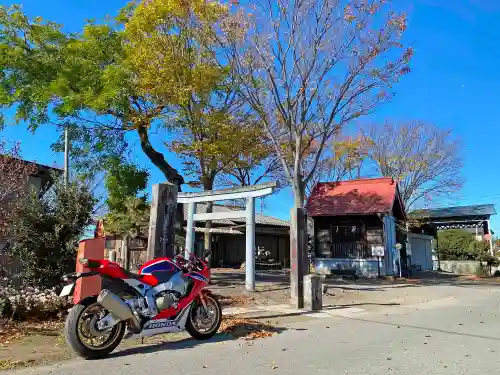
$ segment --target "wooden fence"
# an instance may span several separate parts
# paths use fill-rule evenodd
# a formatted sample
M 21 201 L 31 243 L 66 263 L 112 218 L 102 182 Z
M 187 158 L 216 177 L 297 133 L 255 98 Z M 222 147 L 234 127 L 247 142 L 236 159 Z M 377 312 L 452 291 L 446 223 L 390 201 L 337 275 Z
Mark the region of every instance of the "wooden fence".
M 20 276 L 20 273 L 22 269 L 22 262 L 18 257 L 14 257 L 0 254 L 0 279 L 7 278 L 10 283 L 16 286 L 20 286 L 22 284 L 22 280 Z

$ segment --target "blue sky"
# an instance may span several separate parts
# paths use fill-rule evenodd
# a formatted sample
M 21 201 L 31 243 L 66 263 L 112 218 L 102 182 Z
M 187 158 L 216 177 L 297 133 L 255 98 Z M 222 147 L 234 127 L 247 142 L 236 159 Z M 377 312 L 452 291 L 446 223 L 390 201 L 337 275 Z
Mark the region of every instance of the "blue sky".
M 496 0 L 396 0 L 398 6 L 408 10 L 409 22 L 406 40 L 414 46 L 415 54 L 410 75 L 406 76 L 396 88 L 396 96 L 392 102 L 382 107 L 365 121 L 370 122 L 422 120 L 444 128 L 452 128 L 454 134 L 462 140 L 463 148 L 465 185 L 460 194 L 453 201 L 445 202 L 451 205 L 468 204 L 495 203 L 500 212 L 500 169 L 497 165 L 496 148 L 500 146 L 500 99 L 498 92 L 500 85 L 499 63 L 500 57 L 500 27 L 500 2 Z M 23 0 L 24 10 L 31 16 L 40 16 L 63 24 L 68 31 L 76 31 L 90 18 L 99 19 L 114 12 L 126 3 L 122 0 L 43 0 Z M 62 165 L 62 155 L 51 153 L 50 144 L 58 137 L 54 127 L 46 126 L 33 135 L 27 134 L 22 127 L 7 127 L 0 136 L 12 140 L 21 140 L 25 158 L 47 164 Z M 277 195 L 267 199 L 265 213 L 287 219 L 292 200 L 290 192 L 286 190 Z M 138 163 L 151 168 L 151 182 L 155 183 L 163 180 L 162 175 L 137 151 Z M 493 229 L 500 233 L 500 216 L 492 219 Z M 152 140 L 158 146 L 161 141 L 161 135 L 155 135 Z M 11 5 L 11 1 L 0 0 L 0 5 Z M 179 162 L 172 162 L 175 166 L 180 167 Z

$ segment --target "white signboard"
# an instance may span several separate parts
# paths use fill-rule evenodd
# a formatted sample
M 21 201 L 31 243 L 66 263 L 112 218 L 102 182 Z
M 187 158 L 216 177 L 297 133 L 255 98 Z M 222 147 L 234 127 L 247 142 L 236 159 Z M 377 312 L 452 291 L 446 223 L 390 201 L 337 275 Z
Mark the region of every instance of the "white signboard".
M 385 249 L 383 245 L 371 245 L 372 256 L 381 257 L 385 256 L 384 255 L 384 251 Z

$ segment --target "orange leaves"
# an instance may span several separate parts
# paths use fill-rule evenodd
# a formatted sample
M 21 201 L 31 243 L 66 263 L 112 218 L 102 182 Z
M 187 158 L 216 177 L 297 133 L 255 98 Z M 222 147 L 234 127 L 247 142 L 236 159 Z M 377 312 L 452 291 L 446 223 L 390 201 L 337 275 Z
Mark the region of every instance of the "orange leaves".
M 393 26 L 394 27 L 399 31 L 402 33 L 402 32 L 406 31 L 407 27 L 407 18 L 405 13 L 404 13 L 397 16 L 392 17 L 389 21 L 389 25 Z
M 261 323 L 255 320 L 242 318 L 232 317 L 224 317 L 220 328 L 220 332 L 226 333 L 230 334 L 236 338 L 242 338 L 246 340 L 252 340 L 269 337 L 274 335 L 275 331 L 273 327 L 267 324 Z
M 356 17 L 355 17 L 353 13 L 352 8 L 350 5 L 347 5 L 344 9 L 344 20 L 350 22 L 354 21 Z

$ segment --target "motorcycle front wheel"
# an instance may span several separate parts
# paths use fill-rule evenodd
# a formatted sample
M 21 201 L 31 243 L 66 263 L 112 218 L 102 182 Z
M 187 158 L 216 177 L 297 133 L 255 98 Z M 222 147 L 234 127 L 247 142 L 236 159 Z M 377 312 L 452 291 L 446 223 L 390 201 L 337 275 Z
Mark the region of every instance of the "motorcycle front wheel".
M 222 321 L 222 310 L 220 304 L 216 298 L 209 294 L 205 294 L 204 297 L 206 308 L 203 304 L 200 299 L 196 299 L 189 313 L 186 325 L 186 329 L 191 336 L 199 340 L 203 340 L 211 338 L 217 333 Z
M 120 322 L 108 330 L 100 331 L 97 328 L 97 321 L 103 318 L 107 313 L 101 305 L 97 301 L 97 297 L 90 297 L 80 302 L 71 309 L 66 319 L 64 332 L 67 342 L 78 355 L 86 359 L 98 359 L 103 358 L 110 354 L 120 343 L 124 335 L 126 326 L 124 322 Z

